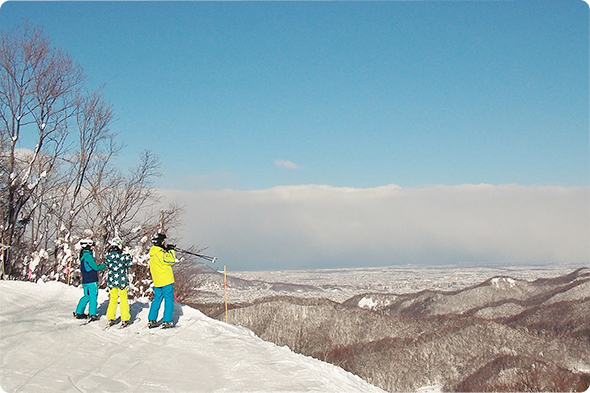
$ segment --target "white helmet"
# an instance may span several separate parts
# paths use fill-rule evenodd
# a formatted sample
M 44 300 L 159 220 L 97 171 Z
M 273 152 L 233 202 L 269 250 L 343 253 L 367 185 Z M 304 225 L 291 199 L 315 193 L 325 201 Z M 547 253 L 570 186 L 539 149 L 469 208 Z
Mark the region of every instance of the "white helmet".
M 81 239 L 79 243 L 81 247 L 85 249 L 90 247 L 94 245 L 94 241 L 92 239 L 86 238 L 85 239 Z
M 122 240 L 118 237 L 114 237 L 109 243 L 110 246 L 120 248 L 118 249 L 122 249 L 123 248 L 123 244 Z

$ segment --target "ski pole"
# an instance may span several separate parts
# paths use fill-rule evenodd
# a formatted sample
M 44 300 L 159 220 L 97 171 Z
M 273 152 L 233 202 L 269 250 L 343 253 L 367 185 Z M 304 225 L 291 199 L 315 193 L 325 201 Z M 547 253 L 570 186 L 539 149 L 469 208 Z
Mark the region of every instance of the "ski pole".
M 178 248 L 175 249 L 175 250 L 180 252 L 195 256 L 208 261 L 214 264 L 217 258 L 216 257 L 204 255 L 192 252 Z

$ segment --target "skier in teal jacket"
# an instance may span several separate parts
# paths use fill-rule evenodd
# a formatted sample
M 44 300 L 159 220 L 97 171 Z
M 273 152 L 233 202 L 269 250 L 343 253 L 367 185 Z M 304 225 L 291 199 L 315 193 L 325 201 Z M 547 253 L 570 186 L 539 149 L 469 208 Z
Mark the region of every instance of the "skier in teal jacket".
M 103 264 L 97 265 L 94 259 L 93 252 L 94 241 L 88 239 L 83 239 L 79 242 L 82 248 L 80 252 L 80 269 L 82 273 L 82 280 L 84 292 L 84 296 L 80 300 L 74 313 L 74 317 L 80 319 L 89 318 L 91 322 L 100 319 L 96 314 L 97 310 L 98 284 L 98 271 L 105 269 L 106 265 Z M 84 313 L 87 305 L 89 313 L 87 314 Z

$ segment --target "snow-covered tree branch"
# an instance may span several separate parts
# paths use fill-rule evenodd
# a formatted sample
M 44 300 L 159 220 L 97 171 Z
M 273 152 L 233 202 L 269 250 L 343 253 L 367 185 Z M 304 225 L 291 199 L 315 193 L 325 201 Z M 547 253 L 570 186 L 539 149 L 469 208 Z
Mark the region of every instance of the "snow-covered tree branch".
M 112 104 L 103 96 L 102 89 L 88 93 L 84 86 L 85 76 L 81 68 L 66 53 L 53 47 L 41 28 L 25 25 L 0 35 L 0 203 L 3 277 L 34 280 L 42 275 L 69 282 L 77 267 L 76 244 L 81 237 L 92 235 L 97 243 L 97 253 L 101 255 L 109 239 L 115 236 L 121 236 L 134 251 L 137 261 L 142 261 L 141 252 L 146 253 L 146 231 L 158 228 L 159 212 L 153 209 L 159 200 L 156 190 L 152 188 L 152 179 L 159 174 L 160 159 L 150 151 L 143 152 L 136 167 L 125 174 L 116 167 L 114 161 L 123 148 L 123 143 L 111 128 L 114 115 Z

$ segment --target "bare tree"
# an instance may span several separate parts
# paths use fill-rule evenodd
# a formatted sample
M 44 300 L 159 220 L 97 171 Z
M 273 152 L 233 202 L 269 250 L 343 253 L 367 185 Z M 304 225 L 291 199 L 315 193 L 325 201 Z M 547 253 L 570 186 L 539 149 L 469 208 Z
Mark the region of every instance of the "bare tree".
M 68 163 L 70 170 L 60 192 L 62 209 L 59 216 L 61 233 L 58 239 L 58 272 L 65 272 L 65 279 L 69 284 L 73 270 L 77 268 L 77 259 L 72 251 L 80 237 L 92 235 L 99 245 L 96 249 L 97 256 L 100 260 L 104 255 L 106 245 L 109 239 L 115 236 L 125 238 L 127 243 L 138 240 L 136 234 L 142 231 L 133 228 L 154 226 L 157 221 L 157 214 L 140 217 L 140 212 L 145 212 L 159 201 L 158 195 L 152 187 L 151 179 L 159 174 L 160 159 L 149 151 L 144 151 L 140 156 L 140 163 L 126 175 L 116 168 L 112 162 L 122 149 L 122 145 L 117 140 L 117 135 L 111 132 L 109 128 L 113 116 L 110 104 L 106 102 L 98 91 L 85 98 L 79 97 L 79 111 L 76 117 L 76 126 L 79 137 L 79 143 L 77 152 L 70 156 Z
M 197 288 L 203 285 L 207 281 L 207 277 L 200 271 L 196 268 L 198 261 L 189 255 L 183 255 L 185 256 L 177 257 L 180 261 L 174 267 L 174 279 L 175 277 L 174 288 L 175 293 L 178 302 L 183 303 L 194 301 L 199 291 Z
M 63 52 L 52 47 L 40 28 L 24 25 L 0 36 L 0 213 L 2 220 L 0 227 L 3 277 L 33 279 L 46 274 L 51 278 L 70 282 L 72 273 L 77 269 L 76 245 L 81 236 L 92 236 L 98 241 L 97 256 L 101 258 L 108 240 L 116 235 L 122 237 L 133 250 L 140 265 L 145 261 L 146 233 L 153 234 L 159 227 L 159 214 L 153 210 L 159 200 L 150 180 L 159 174 L 160 159 L 150 151 L 142 152 L 138 165 L 125 175 L 113 163 L 124 146 L 110 127 L 114 117 L 112 104 L 105 99 L 101 89 L 89 93 L 85 91 L 83 70 Z M 173 227 L 178 226 L 179 208 L 172 206 L 168 213 L 167 224 Z M 19 148 L 35 143 L 34 150 Z
M 16 260 L 22 253 L 22 248 L 14 247 L 20 230 L 26 225 L 33 211 L 39 205 L 35 203 L 30 209 L 25 209 L 31 198 L 48 173 L 54 169 L 56 162 L 65 149 L 68 121 L 76 112 L 76 94 L 84 79 L 81 67 L 73 63 L 70 57 L 62 52 L 51 47 L 49 41 L 40 28 L 31 28 L 26 24 L 21 28 L 0 36 L 0 131 L 3 149 L 2 158 L 3 169 L 1 175 L 0 185 L 3 198 L 1 208 L 2 218 L 1 233 L 3 274 L 18 275 Z M 36 140 L 35 149 L 24 159 L 19 157 L 18 143 L 25 136 L 30 140 Z M 32 172 L 36 167 L 42 171 L 36 175 Z

